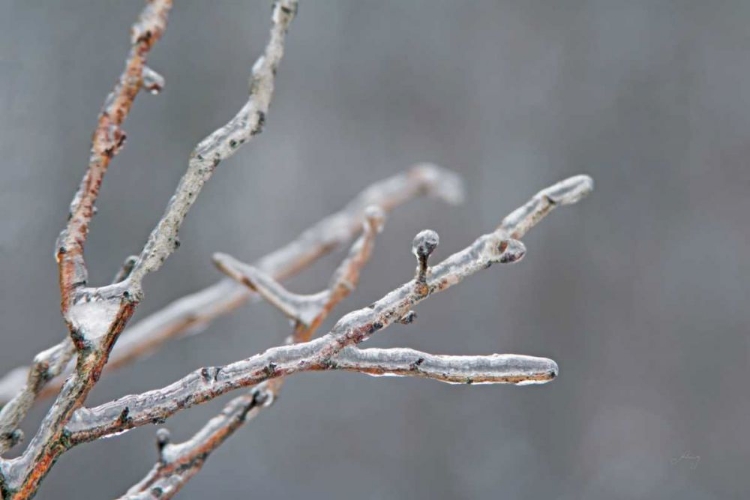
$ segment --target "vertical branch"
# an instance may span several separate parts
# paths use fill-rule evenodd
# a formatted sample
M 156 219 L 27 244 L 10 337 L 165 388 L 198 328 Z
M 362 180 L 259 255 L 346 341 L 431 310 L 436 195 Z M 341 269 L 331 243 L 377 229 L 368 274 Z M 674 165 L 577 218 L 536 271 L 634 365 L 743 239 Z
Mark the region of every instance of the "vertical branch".
M 87 284 L 88 277 L 83 252 L 89 229 L 89 224 L 95 212 L 95 205 L 103 178 L 112 158 L 118 154 L 125 142 L 127 136 L 121 127 L 128 115 L 134 101 L 144 82 L 144 75 L 156 75 L 146 67 L 146 57 L 153 46 L 160 38 L 165 30 L 168 14 L 172 6 L 172 0 L 152 0 L 147 4 L 131 31 L 131 49 L 124 69 L 113 91 L 108 97 L 99 115 L 97 125 L 93 135 L 88 168 L 70 206 L 68 225 L 59 236 L 56 249 L 61 293 L 61 307 L 66 320 L 68 310 L 74 299 L 74 292 Z
M 131 271 L 130 278 L 133 285 L 138 285 L 145 275 L 158 269 L 178 244 L 178 230 L 188 211 L 203 187 L 221 161 L 233 155 L 240 146 L 262 131 L 273 93 L 276 72 L 284 53 L 284 41 L 289 26 L 295 15 L 297 7 L 297 0 L 280 0 L 274 4 L 270 38 L 263 55 L 254 64 L 250 81 L 250 98 L 237 114 L 224 126 L 214 132 L 198 144 L 190 157 L 188 168 L 181 180 L 164 214 L 152 232 L 138 260 Z

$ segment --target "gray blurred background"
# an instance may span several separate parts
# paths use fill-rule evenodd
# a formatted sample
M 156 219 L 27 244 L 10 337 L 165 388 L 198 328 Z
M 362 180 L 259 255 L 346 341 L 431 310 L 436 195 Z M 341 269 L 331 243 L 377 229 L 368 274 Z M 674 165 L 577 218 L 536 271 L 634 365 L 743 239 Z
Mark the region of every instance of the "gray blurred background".
M 265 133 L 220 167 L 184 224 L 181 249 L 148 281 L 139 318 L 220 278 L 209 258 L 217 250 L 251 261 L 274 249 L 344 203 L 366 185 L 426 159 L 456 170 L 466 179 L 469 200 L 457 209 L 424 199 L 397 210 L 389 220 L 357 290 L 332 317 L 370 302 L 409 278 L 415 265 L 409 247 L 414 233 L 428 227 L 441 233 L 440 259 L 460 249 L 541 188 L 569 175 L 588 172 L 596 181 L 596 192 L 580 205 L 557 211 L 526 238 L 528 256 L 520 265 L 494 268 L 419 306 L 415 325 L 394 327 L 369 343 L 378 346 L 408 346 L 439 353 L 514 352 L 552 357 L 560 364 L 560 377 L 549 385 L 525 388 L 448 386 L 431 381 L 330 373 L 295 375 L 277 403 L 225 444 L 181 493 L 181 498 L 289 498 L 726 499 L 748 498 L 750 453 L 747 326 L 749 321 L 750 109 L 750 1 L 373 1 L 303 2 L 291 28 Z M 52 248 L 84 169 L 97 112 L 124 64 L 130 26 L 142 7 L 142 1 L 1 1 L 0 6 L 0 293 L 0 370 L 23 364 L 63 336 Z M 268 38 L 270 1 L 179 1 L 149 63 L 168 80 L 161 96 L 140 95 L 125 127 L 129 141 L 107 175 L 86 252 L 93 284 L 106 283 L 127 254 L 137 253 L 165 206 L 197 141 L 230 118 L 245 100 L 249 69 Z M 200 366 L 231 362 L 276 344 L 288 333 L 287 321 L 268 305 L 254 304 L 215 322 L 206 334 L 171 343 L 158 354 L 102 379 L 89 403 L 161 386 Z M 144 476 L 155 460 L 153 426 L 73 450 L 62 458 L 40 490 L 39 498 L 110 498 Z M 223 399 L 185 412 L 168 421 L 175 439 L 184 440 L 222 407 Z M 292 289 L 308 292 L 322 288 L 341 254 L 329 257 L 289 282 Z M 38 406 L 24 425 L 28 434 L 37 426 L 47 403 Z

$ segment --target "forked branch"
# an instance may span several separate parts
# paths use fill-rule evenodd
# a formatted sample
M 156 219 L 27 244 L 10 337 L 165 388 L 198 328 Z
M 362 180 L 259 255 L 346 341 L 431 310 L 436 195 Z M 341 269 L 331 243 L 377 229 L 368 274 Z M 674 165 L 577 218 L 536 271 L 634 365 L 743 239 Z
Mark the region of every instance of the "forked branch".
M 164 428 L 157 433 L 159 459 L 147 476 L 128 491 L 122 499 L 157 498 L 170 498 L 180 490 L 185 483 L 199 471 L 210 454 L 238 429 L 257 414 L 261 408 L 269 407 L 275 400 L 282 387 L 284 379 L 280 377 L 262 383 L 245 394 L 236 397 L 226 405 L 220 414 L 213 418 L 189 440 L 179 444 L 164 443 Z M 219 268 L 253 290 L 263 290 L 261 295 L 272 303 L 281 302 L 281 311 L 295 321 L 293 334 L 288 343 L 297 343 L 309 340 L 334 307 L 348 295 L 358 283 L 361 270 L 371 255 L 375 235 L 383 229 L 384 213 L 377 205 L 366 208 L 362 234 L 351 248 L 347 256 L 334 273 L 328 289 L 312 296 L 296 296 L 301 297 L 321 297 L 312 301 L 316 308 L 314 316 L 309 303 L 300 297 L 290 302 L 306 304 L 302 307 L 309 316 L 305 323 L 300 319 L 303 315 L 301 311 L 294 310 L 289 302 L 281 298 L 293 294 L 285 290 L 269 276 L 254 268 L 222 254 L 215 256 L 214 260 Z M 256 278 L 260 273 L 265 286 L 259 286 Z

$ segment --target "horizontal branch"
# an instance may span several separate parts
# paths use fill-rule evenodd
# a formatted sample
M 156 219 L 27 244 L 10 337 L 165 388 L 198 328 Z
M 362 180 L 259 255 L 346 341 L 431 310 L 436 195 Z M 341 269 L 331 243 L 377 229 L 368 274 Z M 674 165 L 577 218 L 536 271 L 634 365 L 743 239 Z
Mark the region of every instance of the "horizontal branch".
M 376 349 L 361 350 L 355 347 L 346 347 L 334 359 L 309 369 L 314 370 L 340 370 L 363 373 L 375 376 L 408 376 L 426 378 L 453 384 L 511 384 L 522 385 L 546 383 L 554 378 L 558 371 L 557 364 L 550 359 L 519 355 L 451 356 L 430 354 L 406 348 Z M 188 480 L 200 470 L 210 454 L 247 421 L 255 417 L 260 410 L 272 404 L 274 396 L 261 384 L 250 392 L 233 399 L 225 408 L 189 440 L 178 444 L 165 443 L 165 434 L 157 435 L 157 441 L 160 453 L 159 461 L 144 479 L 130 489 L 120 500 L 155 499 L 172 498 Z
M 301 344 L 274 348 L 245 360 L 218 368 L 204 368 L 165 388 L 138 395 L 128 396 L 95 408 L 78 410 L 68 427 L 74 443 L 84 442 L 142 425 L 161 422 L 178 411 L 209 400 L 234 389 L 255 385 L 265 380 L 302 371 L 317 369 L 329 362 L 345 347 L 362 342 L 371 335 L 408 315 L 413 307 L 428 296 L 453 286 L 472 274 L 495 263 L 509 263 L 519 261 L 526 252 L 520 241 L 504 239 L 508 232 L 530 228 L 553 208 L 579 199 L 589 192 L 594 185 L 587 176 L 578 176 L 561 182 L 541 193 L 560 193 L 547 207 L 526 210 L 523 215 L 505 219 L 502 225 L 494 232 L 480 237 L 470 246 L 425 271 L 425 283 L 418 279 L 412 280 L 368 307 L 348 314 L 339 320 L 331 331 L 323 337 Z M 415 238 L 414 247 L 420 262 L 422 252 L 428 255 L 434 249 L 433 236 L 423 232 Z M 127 419 L 120 418 L 124 410 Z
M 353 347 L 346 347 L 332 361 L 332 368 L 349 371 L 364 373 L 375 376 L 404 376 L 421 377 L 454 384 L 510 384 L 523 385 L 545 383 L 555 378 L 558 373 L 557 363 L 550 359 L 521 355 L 501 354 L 469 356 L 449 355 L 434 355 L 406 348 L 375 349 L 360 349 Z

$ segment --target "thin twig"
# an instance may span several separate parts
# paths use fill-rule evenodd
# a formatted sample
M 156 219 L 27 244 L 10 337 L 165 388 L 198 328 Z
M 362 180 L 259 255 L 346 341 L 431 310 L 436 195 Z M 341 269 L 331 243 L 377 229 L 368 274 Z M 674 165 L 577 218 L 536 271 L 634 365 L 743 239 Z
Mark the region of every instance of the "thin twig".
M 187 171 L 183 176 L 165 212 L 152 232 L 138 260 L 131 271 L 129 279 L 133 286 L 137 286 L 145 275 L 158 269 L 178 244 L 178 230 L 195 199 L 220 162 L 234 154 L 240 146 L 262 131 L 264 126 L 274 89 L 274 84 L 278 66 L 284 54 L 284 41 L 287 30 L 296 13 L 297 0 L 280 0 L 274 6 L 270 36 L 263 55 L 254 63 L 250 80 L 250 97 L 234 118 L 199 143 L 191 155 Z
M 313 294 L 303 295 L 290 292 L 273 278 L 255 267 L 245 264 L 226 254 L 218 253 L 214 255 L 213 260 L 217 267 L 231 278 L 243 284 L 280 310 L 283 314 L 308 331 L 315 320 L 322 321 L 322 316 L 344 297 L 355 287 L 358 280 L 359 270 L 369 258 L 375 235 L 381 230 L 384 214 L 378 207 L 372 206 L 367 214 L 362 236 L 353 246 L 348 257 L 334 274 L 331 285 L 326 290 Z
M 121 127 L 128 115 L 135 99 L 144 84 L 144 74 L 153 75 L 153 71 L 146 68 L 146 57 L 165 30 L 168 14 L 172 6 L 172 0 L 155 0 L 147 4 L 131 31 L 131 50 L 126 62 L 126 66 L 113 91 L 108 97 L 99 115 L 97 126 L 93 134 L 89 165 L 78 190 L 71 203 L 68 224 L 58 238 L 56 253 L 59 269 L 59 277 L 62 301 L 61 305 L 64 317 L 75 299 L 75 291 L 87 285 L 88 277 L 83 253 L 90 222 L 95 212 L 95 205 L 103 178 L 112 158 L 118 154 L 125 142 L 126 136 Z
M 168 434 L 164 434 L 165 429 L 161 429 L 157 432 L 158 462 L 144 478 L 132 487 L 118 500 L 164 500 L 172 498 L 193 476 L 199 472 L 209 455 L 247 421 L 254 417 L 257 413 L 270 399 L 258 389 L 254 389 L 249 392 L 235 398 L 227 404 L 220 414 L 214 417 L 198 432 L 190 440 L 177 444 L 169 443 Z

